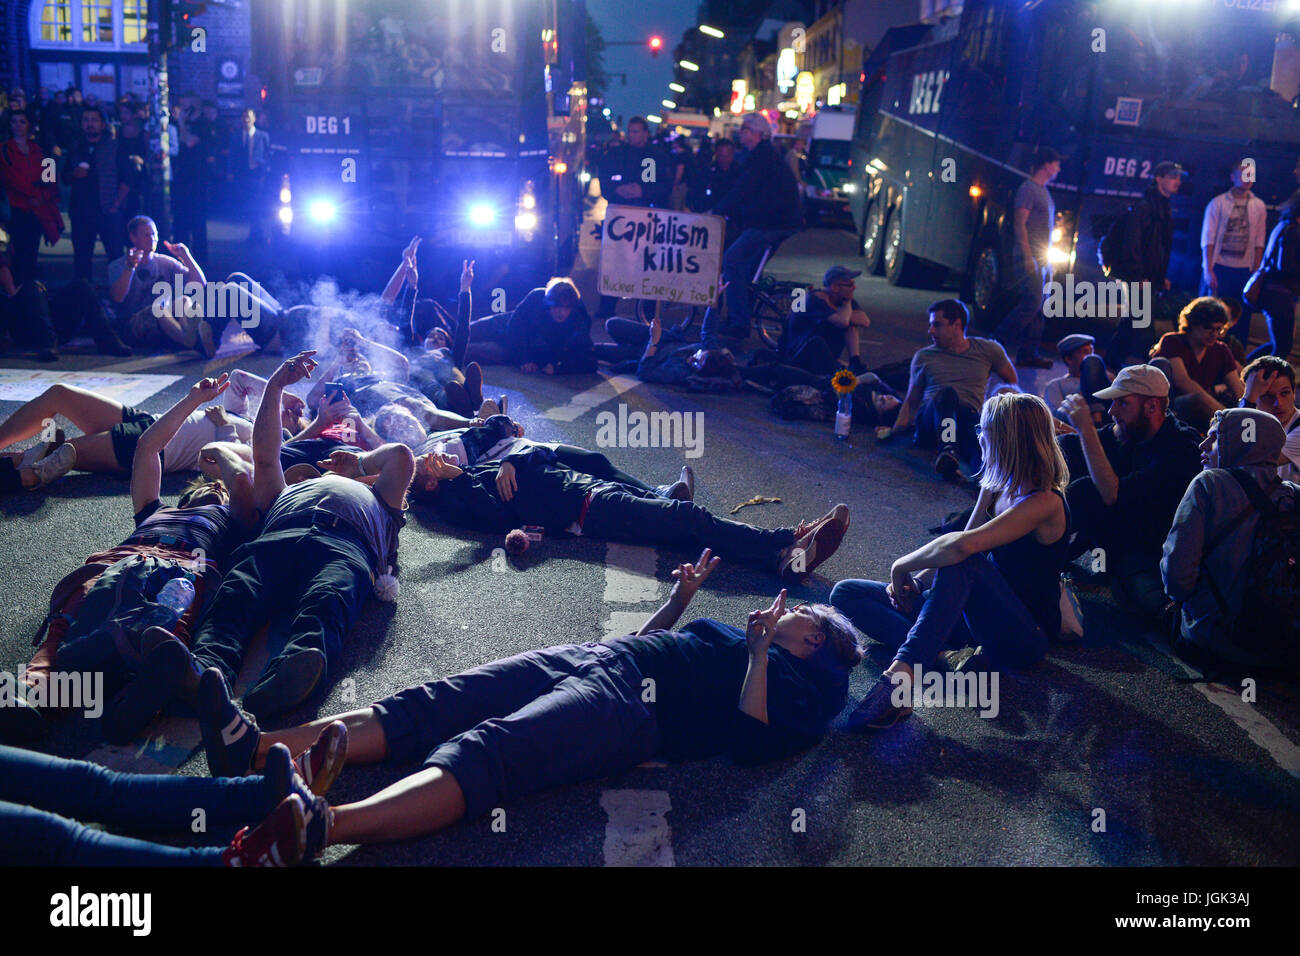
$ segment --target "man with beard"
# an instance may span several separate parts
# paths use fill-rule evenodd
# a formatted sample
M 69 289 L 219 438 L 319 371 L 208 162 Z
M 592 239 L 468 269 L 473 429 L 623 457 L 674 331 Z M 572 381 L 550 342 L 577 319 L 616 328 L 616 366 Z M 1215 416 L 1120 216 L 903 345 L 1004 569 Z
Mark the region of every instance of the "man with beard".
M 1186 488 L 1200 470 L 1199 434 L 1169 413 L 1169 381 L 1160 370 L 1147 364 L 1122 368 L 1111 387 L 1094 393 L 1094 398 L 1110 402 L 1111 427 L 1098 432 L 1087 400 L 1077 393 L 1067 397 L 1063 406 L 1078 434 L 1058 438 L 1073 479 L 1066 494 L 1077 533 L 1070 547 L 1069 560 L 1092 550 L 1094 569 L 1108 571 L 1116 598 L 1126 609 L 1152 620 L 1160 616 L 1167 602 L 1159 567 L 1164 541 Z

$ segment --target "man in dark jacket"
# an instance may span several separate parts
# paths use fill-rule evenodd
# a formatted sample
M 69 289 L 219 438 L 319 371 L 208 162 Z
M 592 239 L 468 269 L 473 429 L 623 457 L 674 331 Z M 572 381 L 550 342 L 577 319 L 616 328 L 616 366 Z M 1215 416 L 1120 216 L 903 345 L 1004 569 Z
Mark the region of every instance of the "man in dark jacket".
M 591 320 L 572 280 L 556 277 L 546 287 L 532 290 L 511 313 L 499 313 L 473 322 L 470 327 L 471 340 L 467 353 L 468 360 L 486 364 L 515 364 L 527 373 L 542 372 L 547 375 L 595 372 L 597 365 L 590 333 Z
M 82 137 L 66 155 L 62 180 L 72 182 L 69 207 L 74 251 L 74 277 L 91 281 L 94 247 L 97 240 L 102 242 L 108 261 L 122 257 L 127 244 L 124 205 L 141 172 L 108 134 L 103 112 L 98 107 L 86 107 L 81 114 Z
M 1179 164 L 1165 160 L 1155 167 L 1153 183 L 1139 200 L 1125 213 L 1119 256 L 1110 276 L 1125 283 L 1149 282 L 1153 293 L 1168 290 L 1171 284 L 1167 276 L 1173 241 L 1171 198 L 1177 192 L 1186 173 Z M 1144 362 L 1155 339 L 1148 318 L 1146 328 L 1134 329 L 1131 316 L 1121 318 L 1107 350 L 1107 362 L 1114 371 L 1131 364 Z
M 849 525 L 849 509 L 841 504 L 817 521 L 779 530 L 762 529 L 715 515 L 692 501 L 668 499 L 635 487 L 581 473 L 560 465 L 554 450 L 542 445 L 517 448 L 497 461 L 488 461 L 462 469 L 446 454 L 422 460 L 411 489 L 416 501 L 428 501 L 448 523 L 476 531 L 503 534 L 525 525 L 538 525 L 551 535 L 572 534 L 602 540 L 689 549 L 709 547 L 725 560 L 776 572 L 796 581 L 835 553 Z
M 610 204 L 663 208 L 669 205 L 675 169 L 674 163 L 665 151 L 651 142 L 648 120 L 635 115 L 627 123 L 627 142 L 612 143 L 599 160 L 598 171 L 602 196 Z M 618 297 L 602 295 L 598 317 L 607 318 L 615 313 Z
M 742 231 L 723 255 L 722 276 L 727 285 L 726 293 L 728 320 L 726 327 L 721 327 L 715 308 L 708 311 L 702 332 L 702 345 L 706 348 L 718 348 L 727 344 L 719 340 L 725 336 L 743 340 L 749 336 L 751 324 L 750 288 L 754 273 L 768 247 L 775 247 L 803 227 L 803 210 L 799 187 L 792 170 L 771 144 L 771 126 L 759 112 L 745 115 L 738 135 L 742 146 L 749 154 L 741 170 L 739 179 L 726 195 L 714 203 L 711 211 L 722 216 L 739 215 Z

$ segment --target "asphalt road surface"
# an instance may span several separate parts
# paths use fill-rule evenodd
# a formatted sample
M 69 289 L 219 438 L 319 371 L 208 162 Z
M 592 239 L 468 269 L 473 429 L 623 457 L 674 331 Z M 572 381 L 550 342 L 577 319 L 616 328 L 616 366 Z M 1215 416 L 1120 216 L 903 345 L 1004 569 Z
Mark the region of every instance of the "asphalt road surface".
M 1260 681 L 1254 703 L 1243 702 L 1240 689 L 1197 683 L 1153 635 L 1143 635 L 1102 593 L 1082 595 L 1088 632 L 1082 644 L 1052 647 L 1045 661 L 1026 672 L 1001 676 L 998 714 L 984 719 L 973 709 L 924 709 L 886 734 L 867 737 L 836 732 L 804 755 L 749 770 L 718 760 L 650 767 L 521 799 L 490 817 L 468 821 L 430 838 L 383 846 L 330 848 L 328 865 L 441 864 L 537 865 L 946 864 L 1295 865 L 1300 859 L 1300 699 L 1296 688 Z M 840 500 L 850 505 L 853 523 L 842 547 L 792 599 L 824 599 L 835 580 L 848 577 L 884 578 L 893 559 L 928 538 L 927 528 L 973 502 L 970 491 L 938 481 L 927 457 L 905 446 L 878 447 L 863 433 L 837 445 L 828 426 L 783 421 L 756 394 L 698 395 L 601 375 L 560 380 L 489 368 L 487 394 L 504 393 L 531 437 L 596 447 L 597 414 L 624 403 L 632 410 L 702 413 L 703 454 L 688 461 L 683 448 L 602 448 L 618 467 L 655 482 L 671 481 L 686 462 L 696 469 L 698 501 L 721 513 L 756 495 L 780 497 L 780 503 L 746 508 L 738 517 L 766 528 L 818 517 Z M 329 690 L 287 716 L 286 724 L 355 708 L 403 687 L 531 648 L 630 632 L 667 596 L 672 566 L 691 555 L 549 537 L 515 566 L 492 558 L 500 538 L 451 530 L 416 511 L 401 536 L 401 595 L 394 606 L 371 601 L 365 608 Z M 75 473 L 46 491 L 0 499 L 0 662 L 11 673 L 28 657 L 52 587 L 91 552 L 118 543 L 132 528 L 126 481 Z M 91 719 L 54 720 L 39 749 L 123 766 L 207 773 L 191 720 L 179 715 L 157 725 L 130 748 L 105 748 Z M 869 364 L 898 360 L 924 342 L 925 305 L 940 295 L 934 290 L 900 290 L 864 276 L 857 294 L 871 316 Z M 204 364 L 192 354 L 109 360 L 73 349 L 54 368 L 181 376 L 141 404 L 161 413 L 200 376 L 237 366 L 268 375 L 279 359 L 250 351 Z M 781 587 L 775 576 L 725 565 L 715 573 L 687 615 L 741 623 Z M 832 262 L 855 262 L 853 236 L 821 229 L 791 240 L 770 268 L 776 276 L 815 278 Z M 396 780 L 415 766 L 348 767 L 330 794 L 335 804 L 356 800 Z M 889 658 L 878 646 L 852 679 L 850 708 Z M 0 369 L 39 368 L 19 358 L 3 357 Z M 164 484 L 165 498 L 183 484 L 175 475 Z

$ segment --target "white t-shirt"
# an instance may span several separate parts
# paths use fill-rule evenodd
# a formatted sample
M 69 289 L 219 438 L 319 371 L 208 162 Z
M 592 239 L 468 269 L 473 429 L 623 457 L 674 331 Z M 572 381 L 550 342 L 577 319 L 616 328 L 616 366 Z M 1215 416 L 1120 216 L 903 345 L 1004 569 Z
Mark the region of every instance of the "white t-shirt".
M 1282 425 L 1288 432 L 1281 452 L 1285 462 L 1279 466 L 1278 473 L 1282 479 L 1294 482 L 1300 482 L 1300 409 L 1286 422 Z
M 218 429 L 206 416 L 203 410 L 198 410 L 188 416 L 175 435 L 163 448 L 163 466 L 166 473 L 198 470 L 199 454 L 205 445 L 215 441 L 229 441 L 250 444 L 252 434 L 252 423 L 227 413 L 232 425 Z

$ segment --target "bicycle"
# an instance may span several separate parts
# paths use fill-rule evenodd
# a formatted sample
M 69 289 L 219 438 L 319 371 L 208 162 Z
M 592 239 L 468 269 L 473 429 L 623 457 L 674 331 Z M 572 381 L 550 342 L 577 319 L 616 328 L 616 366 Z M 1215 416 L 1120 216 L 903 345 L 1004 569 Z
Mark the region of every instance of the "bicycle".
M 751 315 L 754 327 L 766 347 L 779 350 L 793 305 L 795 291 L 808 288 L 806 283 L 778 280 L 762 273 L 778 245 L 773 243 L 766 248 L 751 281 Z M 673 329 L 677 334 L 683 335 L 695 324 L 697 317 L 702 321 L 715 306 L 708 306 L 701 315 L 699 306 L 692 308 L 686 320 Z

